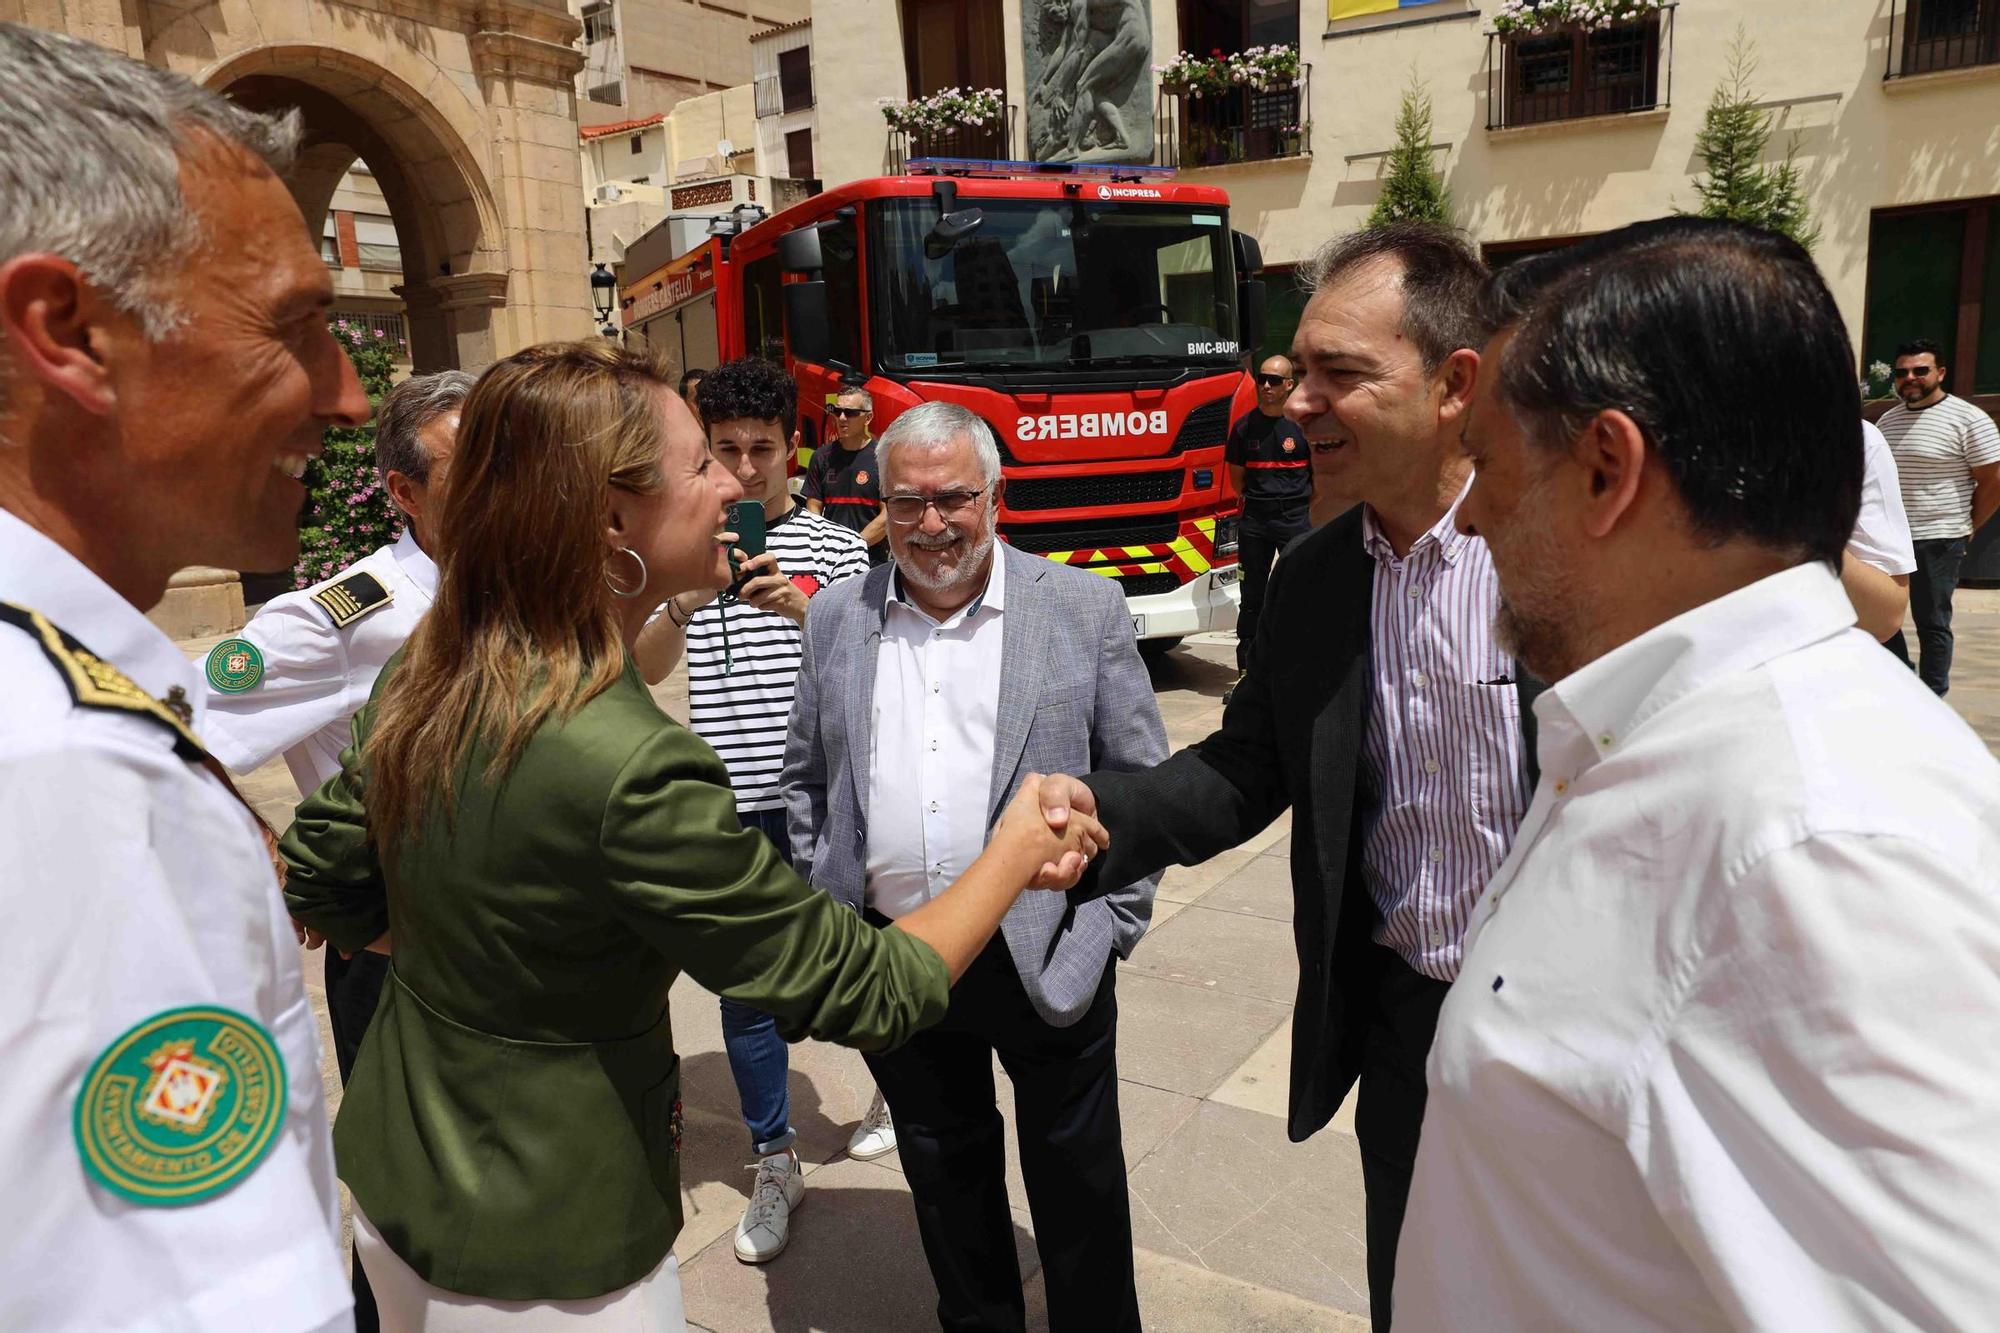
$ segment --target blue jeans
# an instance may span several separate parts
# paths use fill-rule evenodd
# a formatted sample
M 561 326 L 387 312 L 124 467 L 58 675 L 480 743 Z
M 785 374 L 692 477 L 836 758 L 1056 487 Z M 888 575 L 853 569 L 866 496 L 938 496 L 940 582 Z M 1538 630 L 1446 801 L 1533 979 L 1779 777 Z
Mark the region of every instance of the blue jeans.
M 1917 567 L 1910 580 L 1910 611 L 1918 632 L 1920 659 L 1913 664 L 1901 629 L 1885 643 L 1904 663 L 1914 665 L 1922 682 L 1941 697 L 1947 692 L 1953 655 L 1952 604 L 1969 538 L 1919 539 L 1913 543 Z
M 729 1063 L 738 1091 L 742 1114 L 750 1133 L 753 1151 L 760 1156 L 780 1152 L 792 1146 L 797 1136 L 789 1120 L 787 1043 L 778 1035 L 773 1017 L 732 999 L 720 998 L 721 1021 Z M 772 842 L 782 860 L 790 863 L 784 810 L 741 812 L 739 817 L 743 827 L 761 832 Z

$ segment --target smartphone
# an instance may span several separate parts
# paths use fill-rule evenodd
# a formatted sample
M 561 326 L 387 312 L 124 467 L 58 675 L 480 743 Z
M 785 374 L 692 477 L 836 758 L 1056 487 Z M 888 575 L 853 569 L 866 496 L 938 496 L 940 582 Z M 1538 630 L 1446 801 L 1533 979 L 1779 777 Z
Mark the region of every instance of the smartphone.
M 733 546 L 735 550 L 740 550 L 746 559 L 763 554 L 766 549 L 766 528 L 763 502 L 759 501 L 739 501 L 731 506 L 730 528 L 738 534 Z M 739 574 L 729 589 L 731 595 L 739 594 L 744 580 L 741 574 L 742 561 L 737 560 L 732 552 L 731 559 Z

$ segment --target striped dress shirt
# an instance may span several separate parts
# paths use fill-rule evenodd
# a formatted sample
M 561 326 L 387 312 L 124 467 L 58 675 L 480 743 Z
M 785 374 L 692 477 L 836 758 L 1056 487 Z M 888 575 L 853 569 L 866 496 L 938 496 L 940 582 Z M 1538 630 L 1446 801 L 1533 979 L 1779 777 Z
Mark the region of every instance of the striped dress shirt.
M 1484 886 L 1505 859 L 1529 799 L 1515 662 L 1496 643 L 1493 627 L 1500 592 L 1486 544 L 1454 528 L 1462 492 L 1449 511 L 1399 559 L 1369 509 L 1363 515 L 1364 544 L 1376 562 L 1371 605 L 1371 700 L 1362 756 L 1373 805 L 1363 836 L 1363 875 L 1381 918 L 1373 935 L 1423 975 L 1450 982 L 1458 973 L 1466 928 Z

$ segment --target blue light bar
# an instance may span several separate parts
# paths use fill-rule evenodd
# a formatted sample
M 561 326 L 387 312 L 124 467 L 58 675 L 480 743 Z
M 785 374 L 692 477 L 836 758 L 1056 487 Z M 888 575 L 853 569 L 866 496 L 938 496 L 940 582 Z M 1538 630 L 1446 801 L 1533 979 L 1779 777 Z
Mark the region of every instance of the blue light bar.
M 1151 164 L 1043 162 L 945 157 L 926 157 L 910 160 L 906 167 L 907 174 L 923 175 L 928 174 L 946 175 L 967 174 L 1020 176 L 1029 175 L 1067 175 L 1120 180 L 1162 179 L 1174 175 L 1176 168 Z

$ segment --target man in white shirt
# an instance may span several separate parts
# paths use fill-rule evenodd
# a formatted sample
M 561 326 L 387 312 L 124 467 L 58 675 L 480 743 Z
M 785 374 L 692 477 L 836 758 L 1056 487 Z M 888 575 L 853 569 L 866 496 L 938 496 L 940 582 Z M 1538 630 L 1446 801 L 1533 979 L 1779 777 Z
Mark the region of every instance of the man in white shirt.
M 812 883 L 883 926 L 934 897 L 981 852 L 995 816 L 1028 772 L 1148 768 L 1165 755 L 1165 732 L 1117 584 L 996 543 L 1002 476 L 996 439 L 985 422 L 964 408 L 937 401 L 906 410 L 877 441 L 892 563 L 822 592 L 808 620 L 783 779 L 794 867 Z M 1013 1083 L 1017 1142 L 1055 1333 L 1120 1333 L 1140 1327 L 1117 1089 L 1115 967 L 1145 932 L 1157 879 L 1148 876 L 1084 900 L 1025 894 L 954 990 L 946 1018 L 899 1049 L 866 1056 L 896 1126 L 898 1150 L 938 1293 L 937 1318 L 944 1329 L 1021 1330 L 1026 1317 L 1005 1176 L 1006 1145 L 991 1072 L 996 1056 Z
M 404 533 L 327 580 L 268 600 L 239 634 L 214 646 L 202 665 L 210 721 L 203 739 L 230 770 L 245 775 L 281 753 L 302 795 L 340 771 L 340 754 L 351 742 L 350 720 L 368 698 L 381 669 L 408 639 L 432 603 L 437 585 L 438 505 L 458 426 L 458 413 L 474 382 L 472 375 L 453 370 L 411 377 L 394 387 L 381 402 L 374 447 L 381 484 L 405 519 Z
M 1922 338 L 1897 347 L 1892 373 L 1899 401 L 1882 415 L 1878 424 L 1895 457 L 1918 564 L 1911 587 L 1911 609 L 1918 631 L 1920 659 L 1914 664 L 1922 681 L 1941 696 L 1947 692 L 1953 647 L 1952 602 L 1969 540 L 2000 507 L 2000 429 L 1986 413 L 1944 389 L 1948 371 L 1937 342 Z M 1912 661 L 1900 627 L 1888 645 L 1906 664 Z
M 184 565 L 270 570 L 296 558 L 301 472 L 328 428 L 366 422 L 370 403 L 326 324 L 331 282 L 283 180 L 300 134 L 297 117 L 255 115 L 175 75 L 68 36 L 1 22 L 0 26 L 0 443 L 0 914 L 8 924 L 0 987 L 0 1170 L 18 1202 L 0 1251 L 0 1327 L 11 1330 L 352 1329 L 339 1245 L 340 1217 L 314 1017 L 302 986 L 297 948 L 259 823 L 199 741 L 207 710 L 192 666 L 144 615 Z
M 1917 566 L 1894 457 L 1878 428 L 1865 420 L 1861 425 L 1864 451 L 1864 484 L 1859 515 L 1841 567 L 1841 580 L 1856 611 L 1859 626 L 1886 647 L 1892 636 L 1900 640 L 1902 620 L 1910 599 L 1910 579 Z
M 1856 523 L 1864 472 L 1850 350 L 1836 304 L 1804 251 L 1786 239 L 1735 224 L 1679 217 L 1636 225 L 1496 274 L 1484 299 L 1490 329 L 1465 443 L 1477 471 L 1461 520 L 1488 540 L 1502 590 L 1501 628 L 1526 667 L 1554 682 L 1537 702 L 1542 778 L 1513 850 L 1482 898 L 1430 1058 L 1430 1094 L 1395 1279 L 1397 1329 L 1969 1328 L 1990 1325 L 2000 1294 L 1989 1234 L 2000 1200 L 2000 945 L 2000 768 L 1964 724 L 1860 633 L 1833 571 Z

